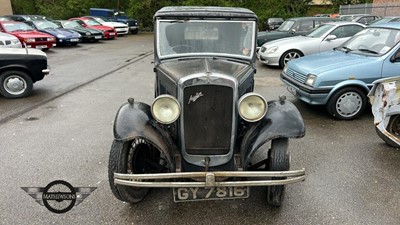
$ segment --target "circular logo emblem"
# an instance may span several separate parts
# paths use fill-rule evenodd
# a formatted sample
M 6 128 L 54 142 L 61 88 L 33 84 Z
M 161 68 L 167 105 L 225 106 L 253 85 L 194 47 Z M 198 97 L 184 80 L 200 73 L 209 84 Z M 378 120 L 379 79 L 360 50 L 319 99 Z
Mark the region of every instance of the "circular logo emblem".
M 76 200 L 76 192 L 73 186 L 67 182 L 62 180 L 57 180 L 50 183 L 45 187 L 43 191 L 42 198 L 44 205 L 47 209 L 54 213 L 65 213 L 72 209 L 75 204 Z

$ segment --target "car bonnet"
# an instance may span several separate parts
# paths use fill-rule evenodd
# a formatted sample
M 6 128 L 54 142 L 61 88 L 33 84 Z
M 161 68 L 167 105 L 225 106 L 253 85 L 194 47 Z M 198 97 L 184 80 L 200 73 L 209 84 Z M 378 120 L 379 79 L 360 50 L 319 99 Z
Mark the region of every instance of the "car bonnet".
M 328 52 L 318 53 L 299 58 L 288 63 L 288 67 L 300 73 L 305 74 L 316 74 L 316 75 L 337 70 L 338 68 L 341 69 L 356 66 L 361 68 L 363 64 L 366 65 L 370 64 L 372 60 L 377 60 L 380 58 L 369 56 L 347 53 L 339 51 L 330 51 Z

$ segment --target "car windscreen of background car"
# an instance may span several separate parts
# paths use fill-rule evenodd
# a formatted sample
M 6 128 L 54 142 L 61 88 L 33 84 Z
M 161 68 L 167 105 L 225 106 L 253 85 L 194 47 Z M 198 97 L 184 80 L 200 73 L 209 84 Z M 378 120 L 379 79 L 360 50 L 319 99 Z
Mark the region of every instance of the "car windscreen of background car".
M 307 35 L 308 37 L 319 38 L 323 35 L 329 30 L 333 27 L 334 27 L 334 25 L 326 24 L 324 25 L 323 25 L 317 28 L 309 34 Z
M 170 57 L 175 57 L 178 55 L 220 55 L 250 58 L 253 53 L 255 36 L 254 36 L 256 27 L 254 21 L 221 21 L 187 20 L 183 21 L 161 20 L 158 23 L 158 41 L 157 45 L 159 57 L 161 58 Z M 242 49 L 247 48 L 251 51 L 247 53 L 243 53 Z
M 277 31 L 289 31 L 295 22 L 290 20 L 283 22 L 279 28 L 278 27 Z
M 361 54 L 365 54 L 382 55 L 389 51 L 395 44 L 397 44 L 400 38 L 400 30 L 381 28 L 366 28 L 358 33 L 352 38 L 347 41 L 342 45 L 351 50 Z

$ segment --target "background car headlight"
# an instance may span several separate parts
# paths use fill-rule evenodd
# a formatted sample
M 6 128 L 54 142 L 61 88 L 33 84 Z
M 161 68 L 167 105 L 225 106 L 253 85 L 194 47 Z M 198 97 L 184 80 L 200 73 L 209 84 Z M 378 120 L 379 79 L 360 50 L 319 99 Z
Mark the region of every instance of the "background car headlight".
M 305 83 L 308 85 L 313 86 L 317 76 L 312 74 L 309 74 L 307 78 Z
M 89 32 L 84 33 L 88 36 L 92 34 Z
M 266 101 L 261 95 L 254 93 L 247 93 L 240 98 L 238 102 L 238 110 L 241 117 L 246 121 L 250 122 L 254 122 L 258 121 L 264 117 L 267 111 L 268 106 Z
M 270 54 L 275 52 L 279 49 L 278 48 L 277 46 L 272 46 L 274 47 L 267 48 L 266 53 Z
M 23 40 L 25 41 L 24 42 L 28 43 L 29 42 L 35 42 L 35 38 L 27 38 Z
M 47 41 L 55 41 L 55 38 L 53 37 L 49 38 L 47 38 Z
M 15 39 L 11 40 L 12 45 L 13 44 L 17 44 L 21 42 L 17 39 Z
M 152 114 L 155 119 L 159 122 L 164 124 L 168 124 L 172 123 L 177 120 L 180 114 L 181 109 L 177 99 L 170 95 L 159 95 L 153 102 L 151 109 Z

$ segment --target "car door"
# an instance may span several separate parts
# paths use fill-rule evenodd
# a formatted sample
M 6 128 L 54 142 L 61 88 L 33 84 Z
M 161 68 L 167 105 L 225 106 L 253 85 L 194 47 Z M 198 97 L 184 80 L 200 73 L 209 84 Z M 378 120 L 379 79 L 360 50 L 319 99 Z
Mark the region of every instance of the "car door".
M 400 45 L 399 42 L 395 48 L 398 49 L 393 53 L 388 55 L 388 57 L 384 60 L 382 68 L 382 78 L 390 77 L 395 76 L 400 76 Z M 396 60 L 391 60 L 391 58 L 396 58 Z
M 346 41 L 351 37 L 363 29 L 364 27 L 360 25 L 357 25 L 353 24 L 355 25 L 345 25 L 339 26 L 337 27 L 326 36 L 323 40 L 320 45 L 320 52 L 332 50 L 334 48 L 339 46 Z M 327 37 L 331 36 L 329 35 L 335 35 L 337 39 L 332 40 L 328 40 Z

